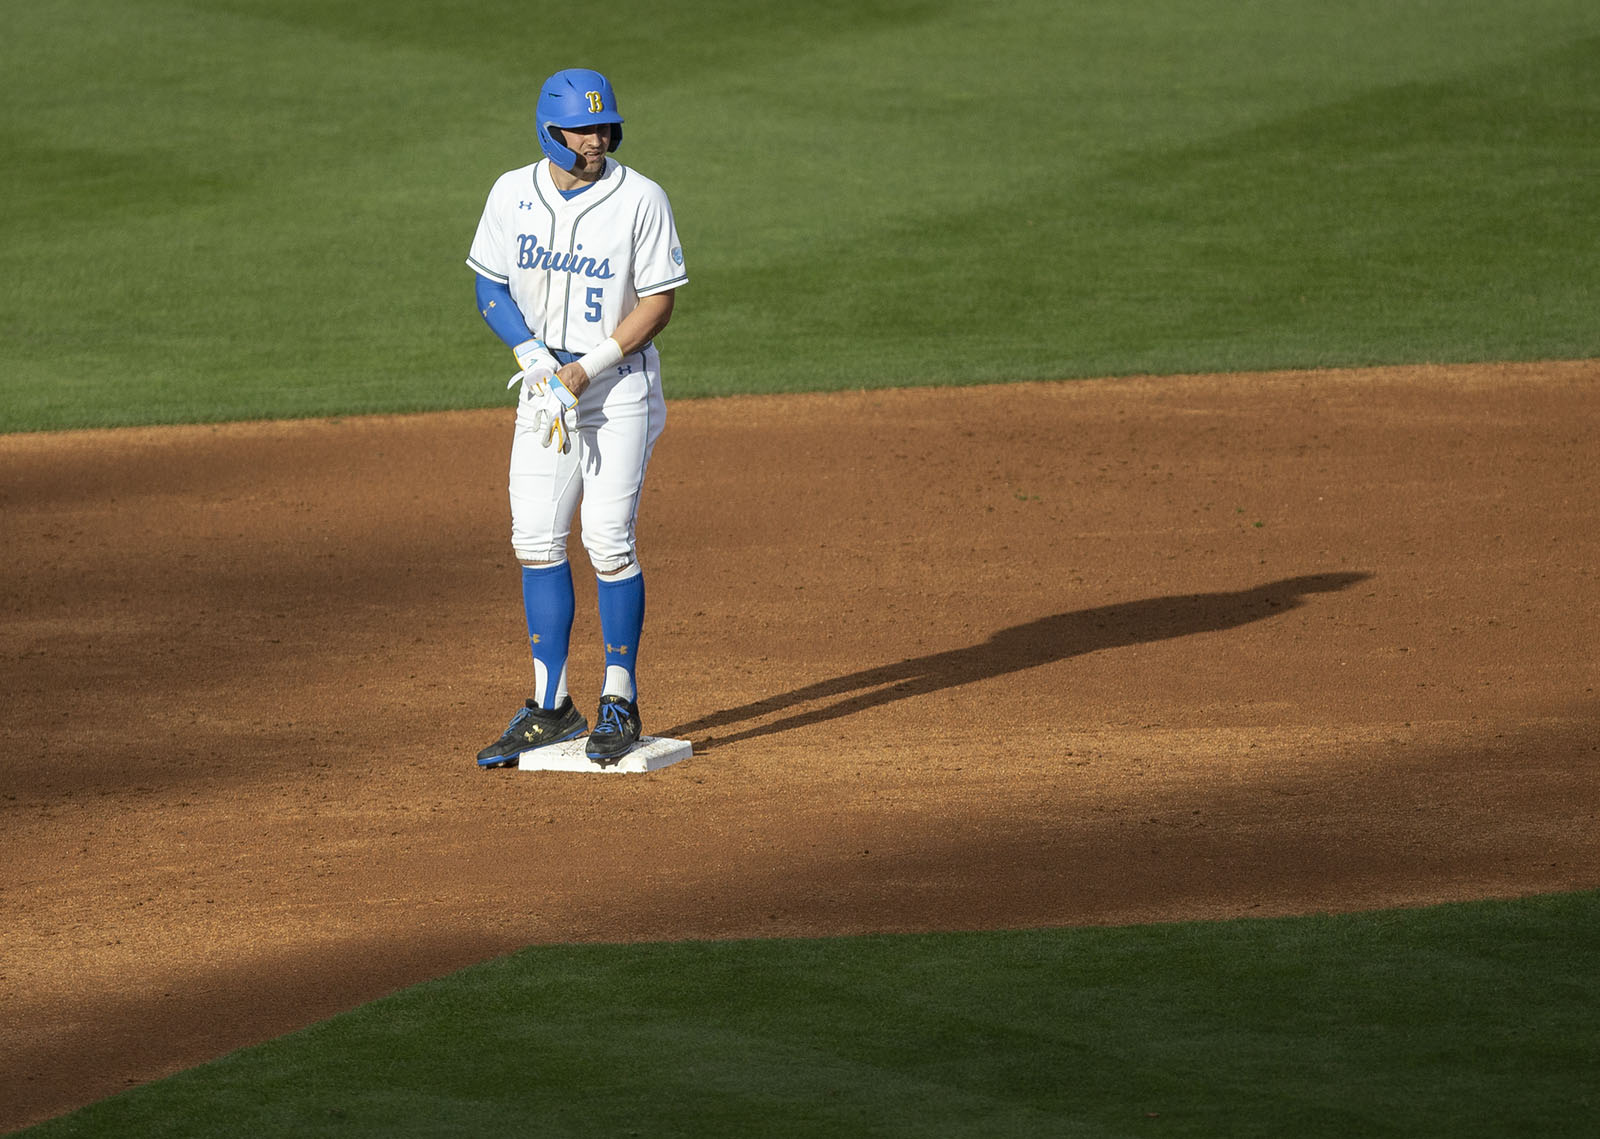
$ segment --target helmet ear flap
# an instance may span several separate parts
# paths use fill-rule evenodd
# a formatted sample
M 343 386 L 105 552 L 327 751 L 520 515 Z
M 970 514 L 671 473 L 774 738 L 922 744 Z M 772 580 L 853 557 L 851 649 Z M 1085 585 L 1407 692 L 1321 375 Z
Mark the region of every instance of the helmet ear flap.
M 553 164 L 568 171 L 577 164 L 578 158 L 575 152 L 564 145 L 564 136 L 559 135 L 559 129 L 541 121 L 538 125 L 538 135 L 542 151 Z
M 579 163 L 576 153 L 564 145 L 564 139 L 557 138 L 553 131 L 553 125 L 543 121 L 542 116 L 538 126 L 538 136 L 542 151 L 552 163 L 564 170 L 570 170 Z

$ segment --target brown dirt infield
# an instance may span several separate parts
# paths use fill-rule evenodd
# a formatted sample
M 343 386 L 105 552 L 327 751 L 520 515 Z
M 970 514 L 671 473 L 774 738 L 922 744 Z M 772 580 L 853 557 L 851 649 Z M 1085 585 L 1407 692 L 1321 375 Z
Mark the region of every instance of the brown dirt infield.
M 1103 381 L 673 403 L 639 523 L 650 596 L 640 684 L 648 732 L 691 738 L 696 757 L 652 776 L 480 773 L 470 761 L 522 698 L 528 660 L 504 515 L 508 411 L 0 437 L 5 553 L 0 1004 L 0 1127 L 11 1129 L 298 1027 L 411 983 L 535 942 L 768 936 L 1162 921 L 1386 907 L 1599 886 L 1600 361 Z M 581 605 L 571 675 L 581 703 L 593 704 L 600 655 L 587 564 L 575 550 Z

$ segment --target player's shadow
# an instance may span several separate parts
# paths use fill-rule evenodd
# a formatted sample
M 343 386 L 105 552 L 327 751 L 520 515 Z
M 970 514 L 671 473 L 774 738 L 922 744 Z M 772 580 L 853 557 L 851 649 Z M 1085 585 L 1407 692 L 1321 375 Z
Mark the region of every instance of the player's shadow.
M 1234 628 L 1300 607 L 1307 595 L 1345 589 L 1372 576 L 1363 572 L 1338 572 L 1290 578 L 1241 591 L 1160 597 L 1062 613 L 1001 630 L 982 643 L 866 669 L 709 714 L 659 733 L 667 737 L 691 739 L 698 753 L 722 744 L 752 739 L 855 714 L 860 711 L 1102 650 Z M 717 735 L 714 731 L 787 712 L 778 719 Z M 834 701 L 805 711 L 790 711 L 816 701 Z

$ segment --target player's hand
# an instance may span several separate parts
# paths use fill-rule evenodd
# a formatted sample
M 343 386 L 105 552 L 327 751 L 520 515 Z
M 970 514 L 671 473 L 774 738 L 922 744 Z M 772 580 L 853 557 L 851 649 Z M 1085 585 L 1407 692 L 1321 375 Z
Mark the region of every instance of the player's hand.
M 561 365 L 540 339 L 529 339 L 513 349 L 520 369 L 507 383 L 508 391 L 520 382 L 529 389 L 556 372 Z
M 562 366 L 542 341 L 536 338 L 532 338 L 516 346 L 513 351 L 519 366 L 523 373 L 534 372 L 533 383 L 544 375 L 556 372 Z
M 513 389 L 520 381 L 529 392 L 553 374 L 551 370 L 541 367 L 534 367 L 516 373 L 507 381 L 507 390 Z
M 578 360 L 558 367 L 555 376 L 556 381 L 562 384 L 568 391 L 580 394 L 589 385 L 591 378 Z
M 537 381 L 531 388 L 525 387 L 524 396 L 532 402 L 534 407 L 534 429 L 544 447 L 555 445 L 564 454 L 571 448 L 571 437 L 577 426 L 576 398 L 555 375 Z

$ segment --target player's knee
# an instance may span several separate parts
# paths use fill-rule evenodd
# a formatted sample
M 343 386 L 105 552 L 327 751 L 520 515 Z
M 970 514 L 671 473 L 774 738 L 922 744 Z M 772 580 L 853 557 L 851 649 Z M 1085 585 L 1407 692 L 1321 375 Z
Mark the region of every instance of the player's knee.
M 519 562 L 524 566 L 539 567 L 559 564 L 567 559 L 564 549 L 551 546 L 538 546 L 521 543 L 513 543 L 513 550 Z
M 637 563 L 634 551 L 626 546 L 616 546 L 604 547 L 597 545 L 586 545 L 586 551 L 594 571 L 600 576 L 614 579 L 626 575 L 628 570 L 636 568 Z

